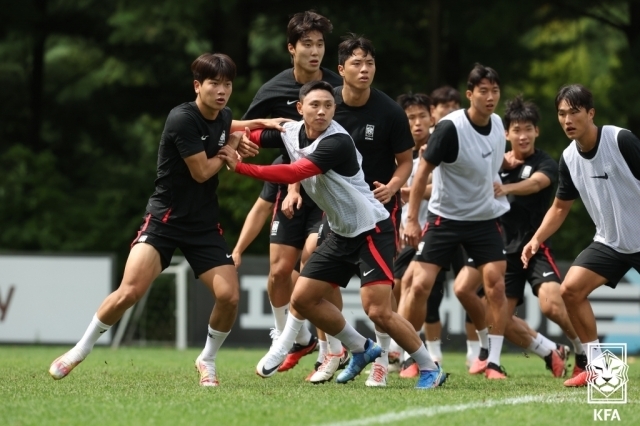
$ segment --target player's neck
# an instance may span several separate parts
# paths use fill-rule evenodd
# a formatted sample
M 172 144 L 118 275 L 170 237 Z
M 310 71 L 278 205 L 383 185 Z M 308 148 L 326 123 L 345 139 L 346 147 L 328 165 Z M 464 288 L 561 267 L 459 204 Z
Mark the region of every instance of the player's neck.
M 597 141 L 598 133 L 598 129 L 595 124 L 591 124 L 585 133 L 580 138 L 576 138 L 576 142 L 578 149 L 582 152 L 588 152 L 592 150 L 595 146 Z
M 342 98 L 344 103 L 349 106 L 354 107 L 359 107 L 365 105 L 369 99 L 371 91 L 371 88 L 369 87 L 365 89 L 356 89 L 352 87 L 347 85 L 343 85 L 342 92 Z
M 491 115 L 487 115 L 481 114 L 478 110 L 471 106 L 467 111 L 470 121 L 474 124 L 480 127 L 483 127 L 488 125 L 491 119 Z
M 322 80 L 323 74 L 321 68 L 313 72 L 308 72 L 303 69 L 298 67 L 298 68 L 294 67 L 293 72 L 294 78 L 297 82 L 301 84 L 305 84 L 311 81 L 318 80 Z
M 195 101 L 198 108 L 203 117 L 208 120 L 215 120 L 220 111 L 216 109 L 213 109 L 204 104 L 201 99 L 199 95 Z
M 525 152 L 513 150 L 514 154 L 514 157 L 518 160 L 524 160 L 534 154 L 535 150 L 536 149 L 532 149 L 532 150 Z
M 421 147 L 423 147 L 427 143 L 429 136 L 428 134 L 426 137 L 419 139 L 421 140 L 414 139 L 414 151 L 419 151 Z

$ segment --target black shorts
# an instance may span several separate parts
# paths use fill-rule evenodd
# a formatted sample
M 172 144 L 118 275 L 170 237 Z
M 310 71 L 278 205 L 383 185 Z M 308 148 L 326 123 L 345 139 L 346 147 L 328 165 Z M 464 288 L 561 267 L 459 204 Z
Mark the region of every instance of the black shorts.
M 160 255 L 161 265 L 163 270 L 169 266 L 171 259 L 176 248 L 180 249 L 193 270 L 196 277 L 210 269 L 224 265 L 234 265 L 233 260 L 223 235 L 223 231 L 219 224 L 207 230 L 195 229 L 184 223 L 164 222 L 151 214 L 147 213 L 136 237 L 131 244 L 132 248 L 136 243 L 147 243 L 154 247 Z
M 376 283 L 384 283 L 393 284 L 392 262 L 395 251 L 394 228 L 390 218 L 377 223 L 375 228 L 351 238 L 344 237 L 332 232 L 328 235 L 326 239 L 312 254 L 301 272 L 301 276 L 330 283 L 342 287 L 346 287 L 352 276 L 357 273 L 361 278 L 361 286 Z
M 281 209 L 283 198 L 281 193 L 276 201 L 270 229 L 270 243 L 292 246 L 301 250 L 304 246 L 308 236 L 318 232 L 322 219 L 323 212 L 317 205 L 313 204 L 303 203 L 301 209 L 295 209 L 293 217 L 290 219 L 285 216 Z
M 400 252 L 394 261 L 394 279 L 402 279 L 410 263 L 414 258 L 416 251 L 413 247 L 409 246 L 405 246 Z M 442 268 L 438 274 L 436 278 L 436 282 L 440 281 L 443 282 L 446 280 L 446 272 L 448 268 Z
M 530 259 L 528 268 L 524 269 L 520 253 L 511 253 L 507 255 L 507 268 L 505 278 L 505 293 L 507 298 L 513 298 L 518 299 L 518 306 L 523 304 L 526 281 L 530 284 L 534 295 L 538 296 L 539 285 L 548 282 L 562 283 L 561 274 L 549 247 L 542 243 L 539 249 L 534 256 Z
M 640 252 L 629 254 L 621 253 L 616 251 L 610 247 L 598 242 L 592 242 L 587 248 L 580 253 L 571 266 L 579 266 L 589 270 L 607 279 L 606 285 L 612 288 L 615 288 L 624 275 L 633 267 L 636 271 L 640 272 Z
M 506 260 L 504 245 L 498 221 L 494 219 L 479 221 L 460 221 L 448 219 L 429 213 L 427 224 L 414 260 L 433 264 L 443 267 L 448 267 L 460 245 L 465 249 L 469 257 L 473 258 L 476 266 L 480 266 L 490 262 Z
M 396 243 L 396 254 L 399 247 L 399 229 L 401 222 L 402 208 L 400 192 L 397 192 L 388 203 L 384 204 L 385 209 L 390 213 L 390 219 L 393 225 L 394 231 L 394 236 Z M 326 215 L 325 214 L 319 227 L 317 244 L 319 247 L 331 232 Z

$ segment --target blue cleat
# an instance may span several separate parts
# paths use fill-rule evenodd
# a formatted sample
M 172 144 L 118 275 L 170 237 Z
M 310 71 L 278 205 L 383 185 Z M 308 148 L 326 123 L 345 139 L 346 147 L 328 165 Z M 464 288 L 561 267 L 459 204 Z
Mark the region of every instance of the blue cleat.
M 350 362 L 347 366 L 338 376 L 336 380 L 337 383 L 345 383 L 352 380 L 361 373 L 365 366 L 372 362 L 381 355 L 381 347 L 370 339 L 367 339 L 365 346 L 365 351 L 357 353 L 352 353 L 352 357 Z
M 438 370 L 426 370 L 420 371 L 419 379 L 416 385 L 416 389 L 428 389 L 435 388 L 442 385 L 446 381 L 447 377 L 446 373 L 442 369 L 438 364 Z

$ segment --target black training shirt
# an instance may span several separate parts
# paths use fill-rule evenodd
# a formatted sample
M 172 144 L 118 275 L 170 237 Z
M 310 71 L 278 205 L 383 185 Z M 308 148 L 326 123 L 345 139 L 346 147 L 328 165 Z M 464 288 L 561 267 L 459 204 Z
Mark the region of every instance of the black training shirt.
M 365 105 L 357 107 L 348 106 L 342 99 L 342 86 L 334 88 L 337 106 L 334 119 L 351 135 L 356 147 L 362 156 L 362 169 L 364 173 L 365 180 L 372 190 L 374 189 L 374 180 L 386 185 L 390 181 L 396 169 L 395 155 L 414 148 L 414 144 L 406 114 L 398 104 L 381 91 L 371 87 L 370 97 Z
M 147 205 L 147 211 L 156 217 L 167 222 L 187 222 L 200 224 L 200 230 L 216 226 L 219 221 L 218 201 L 216 191 L 219 182 L 217 174 L 202 183 L 198 183 L 191 175 L 184 158 L 204 151 L 208 159 L 214 157 L 229 137 L 232 118 L 232 111 L 226 107 L 220 112 L 215 120 L 208 120 L 203 117 L 194 101 L 180 105 L 171 110 L 167 118 L 160 142 L 158 153 L 156 188 Z

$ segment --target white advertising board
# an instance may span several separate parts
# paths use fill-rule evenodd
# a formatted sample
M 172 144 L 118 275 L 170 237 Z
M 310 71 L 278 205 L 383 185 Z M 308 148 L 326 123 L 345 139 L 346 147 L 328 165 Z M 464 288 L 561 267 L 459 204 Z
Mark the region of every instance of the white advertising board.
M 22 343 L 75 344 L 81 337 L 103 299 L 112 291 L 113 275 L 113 258 L 109 256 L 79 256 L 11 255 L 0 255 L 0 343 Z M 99 339 L 98 344 L 109 344 L 112 336 L 110 331 Z

